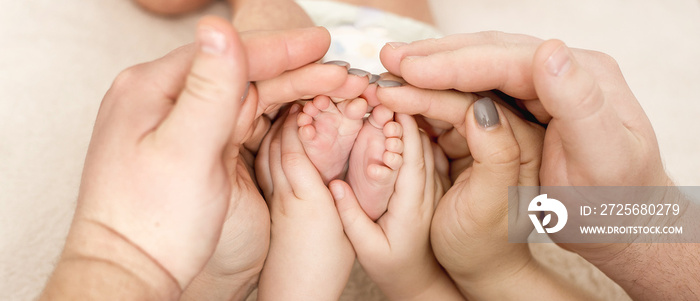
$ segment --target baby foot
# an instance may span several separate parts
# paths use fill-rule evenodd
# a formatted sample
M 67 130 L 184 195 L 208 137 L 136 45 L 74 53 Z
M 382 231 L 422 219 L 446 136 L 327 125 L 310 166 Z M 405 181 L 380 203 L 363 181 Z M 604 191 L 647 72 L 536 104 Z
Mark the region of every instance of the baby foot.
M 388 202 L 393 192 L 399 169 L 402 164 L 403 143 L 401 139 L 402 133 L 402 128 L 399 123 L 393 121 L 393 112 L 381 105 L 374 108 L 370 116 L 364 124 L 356 140 L 350 156 L 347 181 L 353 190 L 361 206 L 365 212 L 372 220 L 376 220 L 387 210 Z
M 356 138 L 363 125 L 363 118 L 367 110 L 367 102 L 361 98 L 342 101 L 336 105 L 326 96 L 317 96 L 311 101 L 307 102 L 298 118 L 299 136 L 307 155 L 320 173 L 326 185 L 333 179 L 342 179 L 347 169 L 347 163 Z

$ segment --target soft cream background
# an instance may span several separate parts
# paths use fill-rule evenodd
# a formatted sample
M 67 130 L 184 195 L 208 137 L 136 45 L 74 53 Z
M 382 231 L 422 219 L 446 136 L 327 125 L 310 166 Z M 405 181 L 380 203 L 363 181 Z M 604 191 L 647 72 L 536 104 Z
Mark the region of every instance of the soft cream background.
M 0 300 L 30 300 L 38 294 L 51 270 L 65 237 L 75 203 L 83 160 L 101 98 L 118 72 L 131 65 L 153 59 L 180 45 L 191 41 L 196 20 L 205 13 L 227 16 L 227 7 L 220 3 L 194 15 L 173 19 L 155 17 L 142 11 L 130 1 L 118 0 L 26 0 L 20 1 L 0 0 Z M 598 0 L 584 1 L 562 0 L 466 0 L 432 0 L 440 29 L 448 33 L 488 30 L 526 33 L 544 38 L 560 38 L 573 47 L 596 49 L 610 54 L 617 59 L 628 81 L 655 127 L 668 171 L 680 185 L 700 185 L 700 146 L 697 131 L 700 127 L 700 3 L 696 0 Z M 576 257 L 548 245 L 537 245 L 535 250 L 539 257 L 554 264 L 565 276 L 589 287 L 608 299 L 625 299 L 623 293 L 607 280 Z M 375 287 L 363 285 L 368 281 L 361 273 L 355 273 L 343 299 L 382 299 Z

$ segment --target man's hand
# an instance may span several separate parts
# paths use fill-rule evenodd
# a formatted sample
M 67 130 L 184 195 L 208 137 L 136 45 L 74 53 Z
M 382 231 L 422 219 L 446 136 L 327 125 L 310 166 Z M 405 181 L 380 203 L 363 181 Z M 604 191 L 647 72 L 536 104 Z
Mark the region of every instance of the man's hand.
M 46 298 L 137 298 L 175 299 L 202 269 L 214 251 L 227 213 L 257 201 L 245 198 L 239 184 L 251 180 L 231 171 L 238 159 L 230 160 L 223 153 L 239 153 L 228 144 L 240 118 L 242 101 L 247 89 L 247 82 L 272 78 L 288 70 L 299 68 L 322 57 L 330 42 L 328 32 L 319 28 L 245 35 L 242 40 L 228 22 L 217 18 L 204 18 L 198 26 L 197 43 L 176 50 L 159 60 L 133 67 L 120 74 L 102 103 L 87 156 L 76 213 L 62 257 L 44 293 Z M 255 248 L 259 255 L 239 254 L 235 260 L 249 259 L 259 262 L 266 252 L 266 246 Z M 249 213 L 249 218 L 268 222 L 263 209 Z M 262 223 L 249 226 L 266 235 L 268 224 Z M 256 238 L 255 242 L 266 244 L 265 239 Z
M 428 89 L 455 89 L 466 92 L 491 90 L 496 89 L 521 100 L 523 105 L 541 122 L 548 124 L 544 142 L 540 177 L 542 186 L 661 186 L 672 185 L 663 168 L 655 135 L 648 118 L 627 85 L 615 61 L 608 56 L 594 51 L 570 49 L 559 40 L 544 41 L 528 36 L 487 32 L 451 36 L 441 39 L 420 41 L 408 45 L 391 43 L 382 50 L 382 61 L 389 71 L 404 78 L 409 84 Z M 682 269 L 687 261 L 696 266 L 698 259 L 693 255 L 676 256 L 670 254 L 693 254 L 683 250 L 692 246 L 624 244 L 594 245 L 574 244 L 565 246 L 588 259 L 621 285 L 635 298 L 655 300 L 664 298 L 678 286 L 688 284 L 696 273 L 675 273 L 674 269 Z M 420 108 L 433 112 L 451 104 L 429 99 Z M 389 99 L 383 104 L 400 112 L 410 110 L 409 106 L 401 103 L 396 99 Z M 451 120 L 458 119 L 461 110 L 454 110 L 443 119 Z M 663 261 L 658 258 L 659 253 L 668 254 Z M 650 274 L 661 275 L 656 280 Z

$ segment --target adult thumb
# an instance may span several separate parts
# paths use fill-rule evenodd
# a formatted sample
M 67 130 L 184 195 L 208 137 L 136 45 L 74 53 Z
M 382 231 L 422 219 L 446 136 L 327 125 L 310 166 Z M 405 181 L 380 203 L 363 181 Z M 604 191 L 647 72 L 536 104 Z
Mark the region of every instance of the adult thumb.
M 553 118 L 548 129 L 558 132 L 558 136 L 568 161 L 575 164 L 579 163 L 585 165 L 593 161 L 605 164 L 606 157 L 613 160 L 616 154 L 625 150 L 630 137 L 617 111 L 599 85 L 598 79 L 585 68 L 576 58 L 571 50 L 562 42 L 558 40 L 551 40 L 543 43 L 536 51 L 533 64 L 533 79 L 538 96 L 545 109 Z
M 246 55 L 241 41 L 236 31 L 229 22 L 217 17 L 204 17 L 197 26 L 196 39 L 197 50 L 183 88 L 172 110 L 159 129 L 168 141 L 192 150 L 216 153 L 221 152 L 231 134 L 241 106 L 241 101 L 248 89 L 247 74 L 248 76 Z

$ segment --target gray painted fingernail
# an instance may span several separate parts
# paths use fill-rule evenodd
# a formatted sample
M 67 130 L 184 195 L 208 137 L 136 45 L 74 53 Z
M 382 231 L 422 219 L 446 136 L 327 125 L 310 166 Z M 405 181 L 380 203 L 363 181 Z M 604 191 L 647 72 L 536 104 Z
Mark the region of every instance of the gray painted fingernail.
M 348 69 L 350 68 L 350 64 L 347 62 L 339 60 L 334 60 L 330 61 L 324 62 L 324 64 L 329 65 L 335 65 L 348 68 Z
M 373 84 L 377 82 L 380 78 L 380 76 L 375 74 L 372 74 L 370 77 L 369 84 Z
M 241 102 L 245 101 L 245 100 L 247 97 L 248 96 L 251 83 L 249 82 L 247 82 L 246 87 L 243 94 L 241 98 Z
M 399 87 L 403 85 L 403 84 L 397 81 L 389 80 L 379 80 L 376 82 L 379 87 Z
M 371 75 L 370 74 L 370 73 L 364 70 L 355 68 L 351 68 L 348 70 L 348 74 L 354 75 L 359 77 L 363 77 Z
M 496 126 L 500 124 L 498 112 L 492 99 L 485 97 L 478 100 L 474 103 L 474 115 L 477 122 L 482 128 L 488 129 Z

